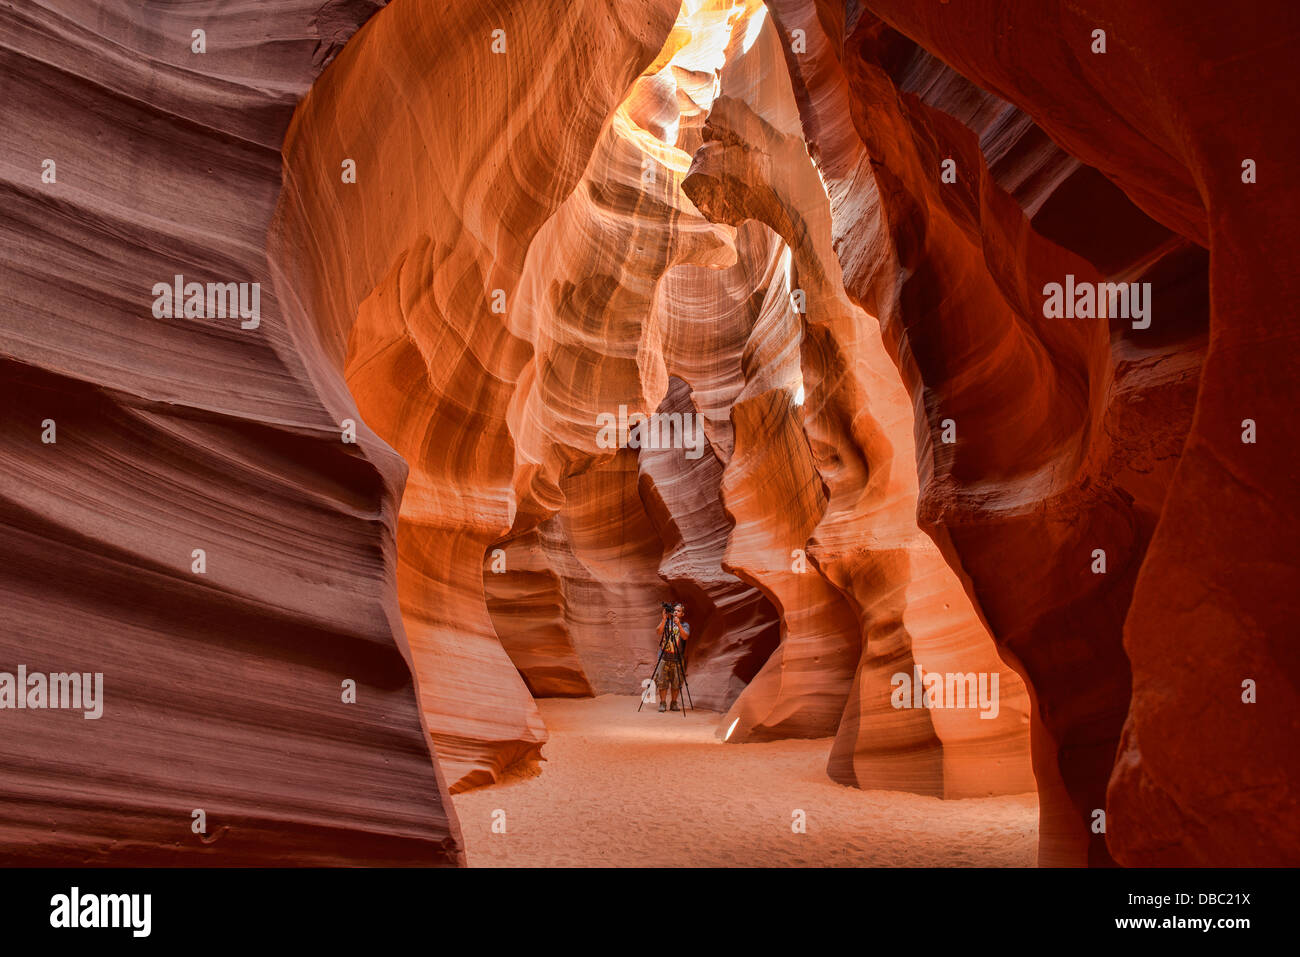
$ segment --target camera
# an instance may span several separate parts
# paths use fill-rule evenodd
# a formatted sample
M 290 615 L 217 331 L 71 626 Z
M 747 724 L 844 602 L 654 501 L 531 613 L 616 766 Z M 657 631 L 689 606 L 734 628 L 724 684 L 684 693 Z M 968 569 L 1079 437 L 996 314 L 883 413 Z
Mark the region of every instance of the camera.
M 663 609 L 670 614 L 671 614 L 674 608 L 674 603 L 670 602 L 661 602 Z

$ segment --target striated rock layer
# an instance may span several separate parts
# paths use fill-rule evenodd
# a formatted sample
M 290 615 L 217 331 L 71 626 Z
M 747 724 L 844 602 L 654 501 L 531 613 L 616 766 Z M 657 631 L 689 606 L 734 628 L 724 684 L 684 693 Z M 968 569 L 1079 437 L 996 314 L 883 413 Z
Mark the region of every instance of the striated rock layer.
M 1243 703 L 1243 682 L 1294 671 L 1296 650 L 1285 638 L 1295 609 L 1297 566 L 1286 548 L 1294 522 L 1295 441 L 1279 389 L 1297 367 L 1294 329 L 1257 318 L 1293 297 L 1298 274 L 1259 261 L 1295 211 L 1295 190 L 1274 178 L 1244 182 L 1243 163 L 1276 168 L 1294 153 L 1296 133 L 1270 116 L 1295 96 L 1264 51 L 1297 28 L 1297 13 L 1279 3 L 1232 16 L 1209 4 L 1108 2 L 919 4 L 881 0 L 851 4 L 772 0 L 808 144 L 830 194 L 835 248 L 849 296 L 879 317 L 886 342 L 915 400 L 921 520 L 965 583 L 1004 655 L 1026 678 L 1035 704 L 1034 753 L 1042 810 L 1043 863 L 1226 864 L 1295 862 L 1300 851 L 1295 805 L 1295 692 L 1284 682 L 1256 704 Z M 1151 324 L 1044 317 L 1044 286 L 1076 280 L 1150 283 Z M 1270 438 L 1243 443 L 1245 420 L 1270 423 Z M 1094 53 L 1094 30 L 1105 30 L 1108 49 Z M 1107 811 L 1105 837 L 1092 824 Z M 942 442 L 950 422 L 958 440 Z
M 1018 676 L 1001 664 L 959 583 L 915 521 L 917 487 L 911 438 L 912 407 L 873 321 L 845 297 L 831 245 L 831 219 L 826 194 L 805 149 L 796 105 L 776 30 L 763 20 L 743 37 L 737 36 L 685 188 L 707 214 L 731 223 L 753 218 L 767 223 L 790 245 L 789 288 L 797 288 L 802 335 L 799 389 L 801 430 L 825 497 L 814 527 L 792 542 L 846 601 L 838 631 L 860 634 L 860 651 L 840 673 L 853 678 L 842 710 L 829 725 L 838 732 L 828 771 L 837 780 L 866 787 L 898 788 L 953 797 L 1033 790 L 1026 746 L 1028 701 Z M 913 678 L 915 670 L 998 677 L 997 708 L 897 708 L 895 674 Z M 784 690 L 799 672 L 793 661 L 773 670 Z M 790 580 L 802 583 L 817 580 L 801 573 Z M 762 692 L 758 681 L 747 697 Z
M 489 782 L 511 763 L 536 757 L 546 733 L 526 684 L 497 635 L 484 581 L 485 561 L 508 533 L 527 534 L 549 513 L 562 479 L 563 451 L 531 463 L 529 430 L 512 423 L 521 383 L 535 380 L 538 347 L 531 317 L 529 250 L 553 242 L 538 231 L 563 217 L 562 204 L 612 135 L 606 120 L 667 35 L 676 9 L 668 2 L 645 4 L 645 17 L 626 19 L 611 4 L 591 2 L 541 9 L 533 4 L 392 4 L 354 39 L 301 105 L 285 143 L 286 178 L 272 249 L 284 285 L 296 293 L 290 324 L 302 349 L 343 368 L 362 419 L 411 465 L 397 531 L 397 585 L 425 720 L 452 790 Z M 533 628 L 536 637 L 581 650 L 580 637 Z M 508 642 L 528 671 L 527 650 L 516 635 Z M 569 664 L 567 680 L 583 690 L 584 673 Z M 344 182 L 343 161 L 355 162 L 356 183 Z M 371 108 L 401 102 L 402 110 Z M 343 380 L 332 382 L 343 401 Z
M 827 199 L 801 145 L 798 112 L 774 30 L 757 2 L 688 2 L 660 51 L 614 110 L 616 83 L 590 94 L 556 140 L 544 114 L 522 118 L 495 91 L 513 57 L 537 58 L 550 82 L 536 96 L 572 95 L 586 48 L 511 46 L 522 23 L 502 19 L 504 48 L 465 51 L 486 76 L 472 94 L 501 112 L 461 119 L 433 115 L 420 104 L 449 91 L 401 65 L 424 29 L 472 34 L 481 21 L 452 10 L 441 23 L 394 6 L 356 39 L 303 105 L 286 146 L 287 181 L 275 250 L 287 284 L 302 290 L 302 327 L 341 361 L 365 423 L 411 463 L 398 530 L 398 587 L 426 719 L 453 791 L 495 779 L 510 764 L 537 756 L 545 735 L 530 696 L 638 691 L 654 667 L 658 604 L 673 594 L 692 606 L 691 695 L 700 706 L 730 709 L 719 730 L 731 741 L 839 734 L 830 773 L 846 783 L 957 796 L 1030 790 L 1024 688 L 997 658 L 960 585 L 915 523 L 909 400 L 866 316 L 822 265 L 832 257 Z M 988 722 L 972 707 L 942 715 L 891 706 L 891 678 L 914 667 L 999 674 L 1001 711 Z M 725 136 L 790 168 L 773 178 L 742 167 L 721 189 L 749 190 L 724 211 L 691 186 L 691 157 Z M 701 425 L 667 448 L 601 435 L 600 421 L 654 413 Z M 430 125 L 359 109 L 356 103 L 397 99 Z M 357 183 L 333 183 L 337 157 L 356 160 Z M 395 155 L 410 157 L 431 187 L 414 188 Z M 611 34 L 633 63 L 644 37 Z
M 102 716 L 88 721 L 79 710 L 0 710 L 0 861 L 7 864 L 90 865 L 459 864 L 464 859 L 446 788 L 423 737 L 393 580 L 396 503 L 404 471 L 401 461 L 373 440 L 341 444 L 336 411 L 351 404 L 345 393 L 323 394 L 320 363 L 297 348 L 285 327 L 285 303 L 270 281 L 263 244 L 280 184 L 280 144 L 295 104 L 343 42 L 380 4 L 300 2 L 246 5 L 202 2 L 176 7 L 64 0 L 6 5 L 0 16 L 0 124 L 5 129 L 0 225 L 6 261 L 0 299 L 0 595 L 7 614 L 0 638 L 0 671 L 102 673 Z M 179 274 L 188 282 L 261 282 L 260 323 L 245 330 L 238 319 L 154 318 L 154 286 Z M 207 53 L 193 53 L 191 30 L 205 28 Z M 344 681 L 355 682 L 355 703 L 344 703 Z
M 63 161 L 58 183 L 11 179 L 10 231 L 24 238 L 5 336 L 15 407 L 60 422 L 60 442 L 47 446 L 15 417 L 5 528 L 22 556 L 41 538 L 70 548 L 7 571 L 18 612 L 13 653 L 21 654 L 48 608 L 103 622 L 106 673 L 168 709 L 176 674 L 197 675 L 205 659 L 233 714 L 254 716 L 277 744 L 264 752 L 211 717 L 214 701 L 186 711 L 223 744 L 188 747 L 184 781 L 216 792 L 206 803 L 172 794 L 169 774 L 140 791 L 142 816 L 166 802 L 202 807 L 222 831 L 166 852 L 244 862 L 277 852 L 244 845 L 257 830 L 249 775 L 268 775 L 264 788 L 303 860 L 459 860 L 454 823 L 443 812 L 445 793 L 493 781 L 511 764 L 536 759 L 547 736 L 532 697 L 639 690 L 654 665 L 658 602 L 675 595 L 691 604 L 693 699 L 728 713 L 720 730 L 732 740 L 839 734 L 830 773 L 846 783 L 955 795 L 1031 788 L 1025 769 L 961 767 L 959 740 L 922 713 L 886 707 L 889 674 L 919 662 L 926 638 L 948 643 L 961 667 L 1002 668 L 939 564 L 918 576 L 928 544 L 911 519 L 913 488 L 890 477 L 901 412 L 866 411 L 869 390 L 900 391 L 896 380 L 878 381 L 884 353 L 832 276 L 825 198 L 799 145 L 799 117 L 772 29 L 755 0 L 655 1 L 634 18 L 612 3 L 452 5 L 400 0 L 387 6 L 333 2 L 308 15 L 291 5 L 250 27 L 208 12 L 204 52 L 190 52 L 180 21 L 85 10 L 99 32 L 69 27 L 45 6 L 5 21 L 6 54 L 38 78 L 16 87 L 9 106 L 34 168 L 56 139 L 38 117 L 41 97 L 77 73 L 77 59 L 112 46 L 107 81 L 87 85 L 89 107 L 150 147 Z M 702 213 L 684 186 L 694 153 L 729 129 L 744 152 L 779 148 L 744 119 L 762 114 L 797 173 L 764 186 L 781 197 Z M 259 321 L 144 319 L 153 284 L 183 272 L 193 279 L 262 283 Z M 365 768 L 393 748 L 408 756 L 381 774 L 406 775 L 380 808 L 346 786 L 323 821 L 310 805 L 332 747 Z M 672 448 L 637 448 L 602 440 L 598 422 L 630 412 L 696 421 Z M 146 732 L 130 724 L 113 739 L 105 788 L 143 773 Z M 127 266 L 99 289 L 67 277 L 100 274 L 89 257 L 62 275 L 58 249 L 108 245 Z M 102 551 L 78 600 L 31 597 L 65 580 L 77 550 Z M 284 707 L 291 672 L 264 663 L 250 676 L 249 654 L 282 661 L 324 698 L 305 710 Z M 71 855 L 124 853 L 110 828 L 65 839 Z M 1002 725 L 976 725 L 988 742 L 1018 735 L 1019 689 L 1010 679 Z M 294 57 L 261 57 L 262 35 L 290 36 Z M 343 730 L 365 714 L 370 737 L 342 749 Z M 85 294 L 107 302 L 104 319 L 78 322 Z M 151 679 L 120 664 L 148 647 Z M 22 801 L 50 787 L 37 760 Z M 323 828 L 345 834 L 329 852 L 310 845 Z M 330 59 L 286 129 L 288 108 Z M 79 147 L 80 118 L 60 135 L 66 150 Z M 159 71 L 177 73 L 175 84 L 143 89 Z M 358 681 L 357 704 L 343 703 L 343 680 Z M 99 651 L 67 666 L 98 670 Z M 150 831 L 133 854 L 166 844 Z
M 0 14 L 8 261 L 0 344 L 4 399 L 0 586 L 11 612 L 0 667 L 104 673 L 105 715 L 7 710 L 0 855 L 18 863 L 463 863 L 447 797 L 540 756 L 547 736 L 533 696 L 637 692 L 653 668 L 659 603 L 675 595 L 691 604 L 691 688 L 728 742 L 834 735 L 827 772 L 840 783 L 956 797 L 1039 789 L 1043 863 L 1293 863 L 1297 858 L 1294 645 L 1296 443 L 1283 388 L 1297 370 L 1295 331 L 1275 312 L 1297 292 L 1284 225 L 1297 211 L 1282 171 L 1298 134 L 1268 112 L 1290 101 L 1268 50 L 1300 24 L 1280 3 L 1229 17 L 1209 4 L 862 0 L 581 0 L 577 2 L 288 1 L 236 17 L 218 2 L 129 11 L 87 0 L 50 0 Z M 153 317 L 152 289 L 175 277 L 263 284 L 258 320 Z M 1042 289 L 1065 280 L 1150 283 L 1152 323 L 1046 317 Z M 901 708 L 894 685 L 917 671 L 998 680 L 996 707 Z M 602 421 L 654 416 L 679 428 L 666 447 L 611 436 Z

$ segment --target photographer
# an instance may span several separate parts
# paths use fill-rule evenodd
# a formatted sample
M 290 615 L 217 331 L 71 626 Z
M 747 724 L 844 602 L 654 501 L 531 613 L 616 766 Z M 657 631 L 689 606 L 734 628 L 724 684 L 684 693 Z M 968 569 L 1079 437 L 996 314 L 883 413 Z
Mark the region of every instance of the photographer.
M 658 711 L 663 712 L 669 710 L 668 693 L 671 688 L 671 711 L 677 711 L 679 694 L 684 678 L 684 665 L 686 645 L 691 630 L 685 620 L 685 605 L 679 601 L 671 605 L 664 604 L 661 613 L 661 620 L 656 630 L 660 642 L 661 660 L 656 678 L 656 684 L 660 702 Z

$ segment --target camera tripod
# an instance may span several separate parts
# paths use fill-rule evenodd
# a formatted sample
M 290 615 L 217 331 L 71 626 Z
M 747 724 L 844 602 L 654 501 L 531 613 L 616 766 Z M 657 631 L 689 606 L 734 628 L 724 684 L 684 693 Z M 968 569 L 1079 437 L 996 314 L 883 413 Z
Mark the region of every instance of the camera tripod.
M 665 649 L 670 638 L 674 639 L 677 651 L 668 655 L 678 665 L 681 678 L 682 689 L 679 698 L 684 719 L 689 706 L 693 711 L 693 702 L 690 697 L 689 685 L 686 679 L 686 671 L 682 645 L 676 623 L 672 619 L 668 619 L 665 624 L 664 633 L 660 643 L 657 661 L 650 679 L 652 687 L 665 658 Z M 645 695 L 643 691 L 637 711 L 640 712 L 645 703 Z

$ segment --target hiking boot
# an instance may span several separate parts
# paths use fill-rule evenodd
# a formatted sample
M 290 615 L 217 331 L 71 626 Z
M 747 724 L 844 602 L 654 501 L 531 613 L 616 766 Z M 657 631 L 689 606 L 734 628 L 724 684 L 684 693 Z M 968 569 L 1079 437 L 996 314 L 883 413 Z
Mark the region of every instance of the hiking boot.
M 672 711 L 679 711 L 679 708 L 677 702 L 673 702 L 670 709 Z
M 664 702 L 660 701 L 658 711 L 662 713 L 668 710 Z

